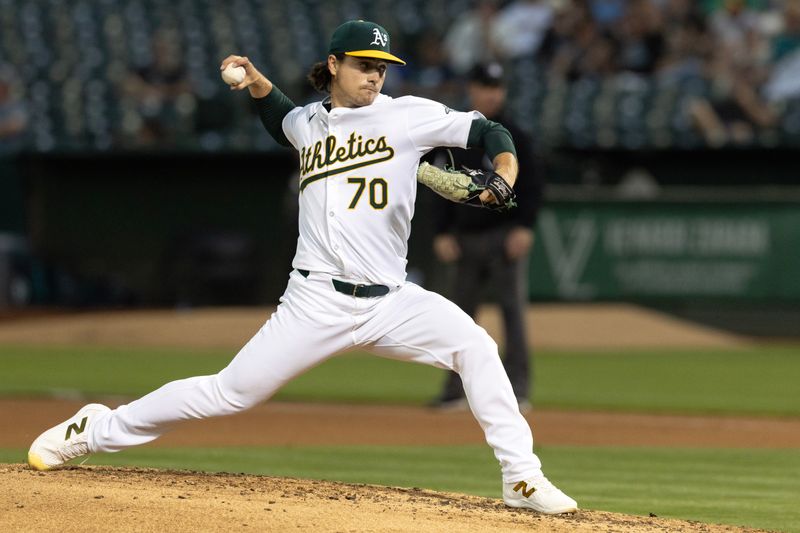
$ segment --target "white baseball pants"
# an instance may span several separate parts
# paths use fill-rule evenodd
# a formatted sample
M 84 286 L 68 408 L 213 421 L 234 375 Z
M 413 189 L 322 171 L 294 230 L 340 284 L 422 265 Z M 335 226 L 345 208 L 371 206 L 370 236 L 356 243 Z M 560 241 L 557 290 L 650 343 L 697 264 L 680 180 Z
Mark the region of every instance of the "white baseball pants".
M 312 272 L 307 279 L 293 270 L 287 288 L 275 313 L 224 369 L 216 375 L 194 377 L 172 382 L 141 398 L 103 415 L 91 426 L 88 443 L 91 452 L 113 452 L 152 441 L 180 421 L 232 414 L 252 407 L 272 396 L 281 386 L 310 368 L 339 353 L 357 348 L 385 357 L 428 364 L 455 371 L 461 375 L 468 402 L 500 464 L 505 482 L 515 482 L 529 477 L 542 466 L 534 452 L 531 430 L 519 411 L 516 399 L 499 357 L 497 346 L 488 334 L 454 304 L 437 294 L 409 282 L 379 298 L 356 298 L 335 291 L 329 276 Z

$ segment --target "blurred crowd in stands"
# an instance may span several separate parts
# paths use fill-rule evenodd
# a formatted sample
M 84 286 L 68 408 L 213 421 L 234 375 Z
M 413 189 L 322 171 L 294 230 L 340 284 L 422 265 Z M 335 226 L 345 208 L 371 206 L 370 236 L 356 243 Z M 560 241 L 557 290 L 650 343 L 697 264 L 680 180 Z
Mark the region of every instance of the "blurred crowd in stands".
M 512 66 L 531 59 L 550 84 L 598 83 L 635 84 L 643 81 L 658 89 L 685 88 L 690 94 L 679 110 L 709 146 L 748 145 L 754 142 L 757 133 L 779 128 L 785 101 L 800 98 L 800 0 L 753 1 L 741 0 L 694 1 L 689 0 L 518 0 L 505 4 L 496 0 L 483 0 L 454 20 L 440 41 L 433 37 L 424 41 L 401 91 L 441 98 L 456 94 L 459 78 L 475 64 L 498 59 Z M 789 124 L 791 133 L 797 133 L 797 121 Z M 524 88 L 516 87 L 517 94 L 525 92 Z
M 498 60 L 507 67 L 511 106 L 521 126 L 550 146 L 645 148 L 800 145 L 800 0 L 383 0 L 345 2 L 237 0 L 231 2 L 146 0 L 89 2 L 82 0 L 0 0 L 0 153 L 23 149 L 28 151 L 138 149 L 272 149 L 244 95 L 232 95 L 216 75 L 218 63 L 229 53 L 245 53 L 299 104 L 318 98 L 303 81 L 307 66 L 324 56 L 330 31 L 345 18 L 371 18 L 386 26 L 393 37 L 393 50 L 408 61 L 408 66 L 391 70 L 385 90 L 390 95 L 412 94 L 433 98 L 457 108 L 464 107 L 463 78 L 475 64 Z

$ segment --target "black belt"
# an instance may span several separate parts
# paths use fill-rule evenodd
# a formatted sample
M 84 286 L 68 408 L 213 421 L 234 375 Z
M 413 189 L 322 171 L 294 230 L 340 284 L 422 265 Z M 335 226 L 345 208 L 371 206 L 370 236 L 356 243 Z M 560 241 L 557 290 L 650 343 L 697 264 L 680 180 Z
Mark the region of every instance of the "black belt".
M 341 293 L 352 296 L 361 298 L 378 297 L 388 294 L 390 291 L 389 287 L 382 285 L 373 285 L 353 284 L 335 279 L 331 280 L 335 290 Z M 307 278 L 310 273 L 308 270 L 296 269 L 303 277 Z

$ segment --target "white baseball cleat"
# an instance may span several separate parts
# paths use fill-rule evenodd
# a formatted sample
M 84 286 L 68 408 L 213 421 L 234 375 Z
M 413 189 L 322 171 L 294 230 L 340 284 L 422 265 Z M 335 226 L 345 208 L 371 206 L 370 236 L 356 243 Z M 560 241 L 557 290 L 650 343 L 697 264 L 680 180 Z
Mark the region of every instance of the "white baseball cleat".
M 503 490 L 503 498 L 506 505 L 515 508 L 529 508 L 544 514 L 552 514 L 573 513 L 578 510 L 577 502 L 555 487 L 540 470 L 536 475 L 525 480 L 513 483 L 504 483 Z
M 49 429 L 40 435 L 32 444 L 28 453 L 28 464 L 37 470 L 48 470 L 58 467 L 75 458 L 88 454 L 88 429 L 99 414 L 110 411 L 109 407 L 99 404 L 88 404 L 82 408 L 73 416 L 64 422 Z

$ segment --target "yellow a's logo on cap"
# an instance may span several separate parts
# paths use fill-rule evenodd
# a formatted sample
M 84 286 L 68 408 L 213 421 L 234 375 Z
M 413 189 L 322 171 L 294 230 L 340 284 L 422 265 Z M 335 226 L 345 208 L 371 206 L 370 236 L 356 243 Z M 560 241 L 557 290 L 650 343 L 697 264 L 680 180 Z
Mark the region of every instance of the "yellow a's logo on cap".
M 379 45 L 385 47 L 387 43 L 388 37 L 387 33 L 382 34 L 378 28 L 373 29 L 374 40 L 369 45 Z

